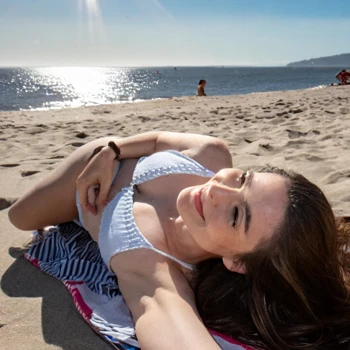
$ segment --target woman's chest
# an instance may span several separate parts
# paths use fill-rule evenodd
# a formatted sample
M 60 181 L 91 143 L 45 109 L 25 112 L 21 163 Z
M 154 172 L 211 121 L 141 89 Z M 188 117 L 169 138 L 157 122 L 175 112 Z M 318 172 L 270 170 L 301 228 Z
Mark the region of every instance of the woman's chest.
M 204 183 L 209 180 L 204 177 L 191 174 L 166 174 L 161 174 L 149 180 L 139 182 L 133 186 L 131 206 L 127 208 L 131 213 L 137 228 L 148 241 L 159 250 L 167 250 L 166 243 L 166 235 L 171 233 L 173 221 L 178 217 L 178 213 L 176 204 L 179 193 L 185 188 L 198 185 Z M 113 198 L 124 189 L 130 186 L 135 168 L 136 160 L 125 160 L 122 165 L 117 177 L 111 189 L 111 198 Z

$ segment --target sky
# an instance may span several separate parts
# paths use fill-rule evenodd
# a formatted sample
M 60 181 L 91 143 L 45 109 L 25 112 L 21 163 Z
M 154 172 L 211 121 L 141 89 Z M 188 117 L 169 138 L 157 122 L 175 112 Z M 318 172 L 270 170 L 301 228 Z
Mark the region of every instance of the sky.
M 0 0 L 0 66 L 185 66 L 228 65 L 259 66 L 277 66 L 300 60 L 350 52 L 350 0 Z

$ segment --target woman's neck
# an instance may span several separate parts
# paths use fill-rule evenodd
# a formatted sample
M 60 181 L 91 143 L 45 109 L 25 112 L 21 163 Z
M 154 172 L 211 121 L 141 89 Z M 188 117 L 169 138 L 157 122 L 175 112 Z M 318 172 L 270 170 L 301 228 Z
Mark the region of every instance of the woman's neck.
M 166 231 L 164 231 L 165 239 L 167 247 L 171 255 L 187 263 L 192 264 L 196 264 L 200 262 L 217 256 L 205 251 L 197 244 L 189 233 L 187 227 L 180 216 L 173 218 L 169 218 L 168 226 Z

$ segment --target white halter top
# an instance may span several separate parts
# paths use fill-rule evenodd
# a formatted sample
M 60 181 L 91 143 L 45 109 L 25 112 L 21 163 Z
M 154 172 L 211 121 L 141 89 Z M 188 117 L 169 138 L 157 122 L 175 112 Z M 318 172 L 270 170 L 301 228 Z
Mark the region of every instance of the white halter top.
M 143 248 L 150 249 L 164 256 L 177 262 L 187 269 L 193 269 L 192 265 L 184 262 L 164 252 L 157 249 L 145 238 L 136 225 L 133 213 L 133 202 L 134 186 L 165 175 L 174 174 L 190 174 L 209 178 L 214 176 L 215 173 L 207 169 L 192 159 L 176 151 L 163 151 L 151 155 L 151 156 L 140 158 L 134 170 L 132 180 L 129 186 L 123 188 L 107 205 L 102 215 L 98 242 L 102 258 L 109 269 L 111 257 L 119 253 L 126 251 Z M 81 221 L 81 212 L 79 203 L 77 204 Z

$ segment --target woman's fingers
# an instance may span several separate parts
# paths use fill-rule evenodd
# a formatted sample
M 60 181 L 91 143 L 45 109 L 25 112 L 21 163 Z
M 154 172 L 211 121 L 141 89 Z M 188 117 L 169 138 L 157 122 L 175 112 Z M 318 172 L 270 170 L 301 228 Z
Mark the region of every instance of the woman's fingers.
M 99 194 L 99 189 L 100 187 L 97 183 L 96 185 L 90 186 L 88 189 L 88 202 L 90 205 L 95 206 L 97 201 L 97 198 Z
M 83 210 L 86 210 L 92 212 L 95 216 L 95 209 L 90 205 L 88 197 L 89 185 L 86 181 L 85 177 L 84 176 L 84 170 L 83 172 L 78 178 L 76 182 L 76 185 L 80 201 L 80 204 Z
M 82 208 L 89 211 L 95 215 L 97 214 L 97 208 L 104 207 L 107 203 L 108 196 L 112 182 L 114 170 L 119 164 L 119 162 L 113 160 L 115 156 L 115 150 L 111 151 L 110 147 L 106 146 L 98 150 L 98 152 L 94 154 L 90 161 L 78 178 L 77 181 L 77 187 Z M 96 185 L 98 185 L 98 194 L 96 191 Z
M 120 165 L 120 162 L 116 160 L 113 161 L 113 166 L 105 170 L 103 174 L 103 178 L 101 178 L 99 191 L 100 189 L 99 195 L 97 201 L 97 205 L 105 207 L 108 203 L 108 200 L 112 184 L 113 178 L 116 172 Z
M 99 194 L 97 198 L 97 205 L 100 206 L 100 205 L 104 207 L 107 203 L 108 194 L 109 194 L 112 183 L 113 173 L 113 167 L 110 167 L 110 169 L 105 169 L 103 176 L 100 181 Z
M 99 189 L 100 187 L 97 183 L 96 185 L 90 186 L 88 189 L 88 202 L 87 206 L 94 215 L 98 214 L 97 213 L 97 208 L 96 203 L 99 193 Z

